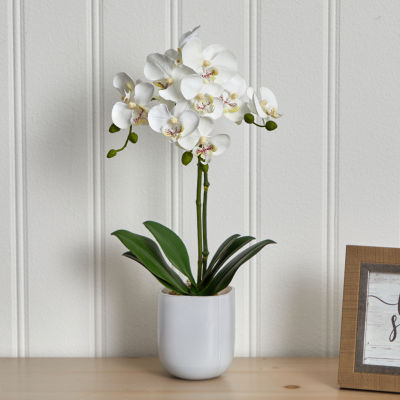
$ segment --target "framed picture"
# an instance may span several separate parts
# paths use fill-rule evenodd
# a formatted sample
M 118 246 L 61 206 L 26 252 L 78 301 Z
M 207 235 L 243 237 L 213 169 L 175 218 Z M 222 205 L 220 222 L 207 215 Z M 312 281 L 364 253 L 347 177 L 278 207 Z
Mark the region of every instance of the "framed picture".
M 400 249 L 396 248 L 368 247 L 364 246 L 347 246 L 343 299 L 341 339 L 339 367 L 339 385 L 344 388 L 360 389 L 380 391 L 400 392 Z

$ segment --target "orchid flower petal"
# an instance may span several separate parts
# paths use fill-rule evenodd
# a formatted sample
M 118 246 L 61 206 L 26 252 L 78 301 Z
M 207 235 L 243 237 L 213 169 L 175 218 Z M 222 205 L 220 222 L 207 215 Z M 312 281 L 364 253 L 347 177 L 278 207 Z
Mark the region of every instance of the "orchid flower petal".
M 186 99 L 191 99 L 197 95 L 200 91 L 203 84 L 203 79 L 198 75 L 192 75 L 182 79 L 180 86 L 182 94 Z
M 223 103 L 218 99 L 214 99 L 214 109 L 211 113 L 207 114 L 207 117 L 209 117 L 215 120 L 221 117 L 223 113 Z
M 162 127 L 167 124 L 169 120 L 172 116 L 170 112 L 165 104 L 160 104 L 151 108 L 148 115 L 148 121 L 150 126 L 153 130 L 157 132 L 161 132 Z
M 235 93 L 238 97 L 242 97 L 246 90 L 246 82 L 243 77 L 242 78 L 239 74 L 235 74 L 232 78 L 227 81 L 223 86 L 225 90 L 231 94 Z
M 219 134 L 210 138 L 211 143 L 216 147 L 216 149 L 213 153 L 213 155 L 219 155 L 221 154 L 229 147 L 230 143 L 230 139 L 229 135 L 225 134 Z
M 131 124 L 132 115 L 132 111 L 125 102 L 118 102 L 116 103 L 115 103 L 112 109 L 112 122 L 121 129 L 126 129 L 127 127 L 128 129 Z
M 134 81 L 132 79 L 129 75 L 123 72 L 121 72 L 116 74 L 113 78 L 113 86 L 120 92 L 122 96 L 126 96 L 131 93 L 133 92 L 135 85 Z
M 199 141 L 200 135 L 198 130 L 194 130 L 190 135 L 184 136 L 183 136 L 177 141 L 178 145 L 187 151 L 191 151 L 196 145 Z
M 224 50 L 215 54 L 210 60 L 212 64 L 218 67 L 223 67 L 232 71 L 237 71 L 238 67 L 237 60 L 234 54 L 228 50 Z M 205 53 L 204 51 L 203 54 Z
M 194 130 L 196 130 L 199 124 L 199 117 L 195 112 L 191 111 L 187 110 L 189 111 L 184 111 L 179 117 L 180 122 L 183 126 L 184 131 L 183 132 L 184 136 L 191 134 Z
M 213 129 L 214 125 L 214 123 L 212 119 L 207 117 L 202 117 L 199 122 L 198 131 L 199 131 L 201 136 L 209 137 Z
M 268 118 L 268 116 L 264 111 L 261 106 L 257 96 L 256 94 L 253 94 L 253 103 L 256 110 L 256 113 L 262 118 Z
M 180 90 L 178 85 L 174 84 L 170 86 L 163 90 L 159 90 L 159 94 L 163 99 L 168 100 L 174 102 L 180 102 L 185 100 Z
M 213 83 L 209 83 L 207 84 L 203 84 L 201 89 L 201 93 L 205 93 L 210 95 L 214 97 L 219 97 L 223 92 L 223 87 L 217 84 Z
M 269 105 L 273 108 L 277 109 L 278 107 L 278 103 L 276 98 L 274 94 L 270 89 L 263 87 L 261 87 L 260 90 L 261 100 L 266 100 Z
M 157 53 L 154 53 L 147 56 L 146 61 L 144 68 L 144 74 L 146 78 L 153 81 L 162 79 L 170 76 L 174 66 L 174 61 L 165 55 Z
M 154 92 L 154 88 L 152 84 L 143 82 L 135 86 L 135 93 L 134 98 L 135 102 L 141 105 L 145 105 L 149 103 L 150 102 Z
M 183 33 L 179 40 L 179 47 L 182 48 L 183 48 L 186 43 L 191 39 L 194 37 L 197 37 L 199 29 L 200 29 L 200 25 L 198 26 L 197 26 L 190 31 Z
M 182 58 L 183 64 L 197 71 L 201 68 L 203 60 L 202 51 L 202 45 L 201 40 L 196 37 L 194 37 L 187 41 L 185 45 L 182 49 Z
M 191 110 L 191 109 L 188 102 L 184 101 L 182 101 L 177 103 L 173 109 L 172 114 L 176 116 L 177 117 L 179 117 L 184 111 Z

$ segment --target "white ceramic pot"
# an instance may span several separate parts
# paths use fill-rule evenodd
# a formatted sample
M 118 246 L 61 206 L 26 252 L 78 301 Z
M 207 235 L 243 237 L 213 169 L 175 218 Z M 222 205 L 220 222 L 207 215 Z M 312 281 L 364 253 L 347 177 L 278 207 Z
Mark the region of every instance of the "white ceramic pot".
M 190 296 L 172 295 L 164 288 L 159 295 L 158 310 L 158 350 L 161 363 L 168 372 L 177 377 L 190 380 L 200 380 L 213 378 L 222 374 L 231 364 L 234 352 L 235 328 L 235 307 L 234 288 L 228 287 L 217 296 Z

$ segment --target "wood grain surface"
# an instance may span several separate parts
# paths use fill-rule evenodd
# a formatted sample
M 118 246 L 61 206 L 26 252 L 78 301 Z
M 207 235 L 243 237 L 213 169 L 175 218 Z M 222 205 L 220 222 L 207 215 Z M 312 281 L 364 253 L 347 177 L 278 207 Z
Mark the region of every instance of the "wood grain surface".
M 10 359 L 0 359 L 0 400 L 120 400 L 125 399 L 182 400 L 277 399 L 315 400 L 328 399 L 348 400 L 353 399 L 372 400 L 376 399 L 383 400 L 399 399 L 398 395 L 386 393 L 379 393 L 339 389 L 337 382 L 337 373 L 338 363 L 337 359 L 316 358 L 237 358 L 227 373 L 216 379 L 205 381 L 184 381 L 172 377 L 165 372 L 156 358 L 130 358 L 84 359 L 76 358 L 60 359 L 54 358 Z

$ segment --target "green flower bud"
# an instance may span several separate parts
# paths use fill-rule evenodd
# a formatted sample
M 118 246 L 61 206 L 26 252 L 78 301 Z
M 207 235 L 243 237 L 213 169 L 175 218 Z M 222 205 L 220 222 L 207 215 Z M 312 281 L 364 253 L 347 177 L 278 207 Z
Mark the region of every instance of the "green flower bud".
M 129 141 L 133 143 L 137 143 L 138 139 L 138 135 L 134 132 L 130 132 L 129 136 L 128 137 Z
M 272 131 L 276 129 L 278 127 L 276 123 L 274 121 L 270 120 L 266 123 L 265 127 L 268 131 Z
M 116 156 L 117 155 L 117 151 L 115 149 L 111 149 L 107 154 L 107 158 L 111 158 Z
M 120 128 L 115 125 L 116 124 L 111 124 L 111 126 L 109 128 L 109 132 L 111 133 L 115 133 L 121 130 L 120 129 Z
M 182 159 L 181 157 L 182 164 L 186 166 L 187 165 L 192 161 L 193 157 L 193 156 L 192 152 L 187 151 L 182 154 Z
M 254 122 L 254 115 L 250 113 L 246 113 L 244 116 L 244 121 L 249 124 L 255 123 Z

